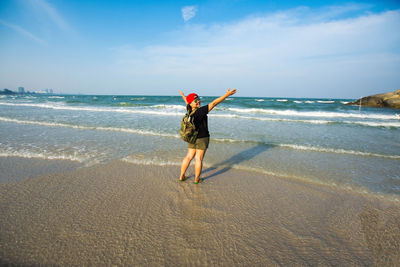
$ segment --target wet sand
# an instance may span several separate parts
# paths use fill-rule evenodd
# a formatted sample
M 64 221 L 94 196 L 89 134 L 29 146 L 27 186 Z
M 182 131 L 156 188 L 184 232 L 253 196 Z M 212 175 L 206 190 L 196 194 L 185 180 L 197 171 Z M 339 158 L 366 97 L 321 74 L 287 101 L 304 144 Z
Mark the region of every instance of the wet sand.
M 32 178 L 42 174 L 57 173 L 62 173 L 71 171 L 83 166 L 83 164 L 75 161 L 63 160 L 47 160 L 30 158 L 10 157 L 0 157 L 0 183 L 10 183 L 22 180 L 28 178 Z
M 178 182 L 179 166 L 160 167 L 137 165 L 119 161 L 115 162 L 56 173 L 48 173 L 35 177 L 0 185 L 0 264 L 37 265 L 80 265 L 99 266 L 103 265 L 170 266 L 303 266 L 307 265 L 336 266 L 397 266 L 400 262 L 400 204 L 369 195 L 277 177 L 231 169 L 206 169 L 204 175 L 205 181 L 198 185 L 193 184 L 193 174 L 186 182 Z M 18 168 L 30 168 L 29 161 L 19 162 Z

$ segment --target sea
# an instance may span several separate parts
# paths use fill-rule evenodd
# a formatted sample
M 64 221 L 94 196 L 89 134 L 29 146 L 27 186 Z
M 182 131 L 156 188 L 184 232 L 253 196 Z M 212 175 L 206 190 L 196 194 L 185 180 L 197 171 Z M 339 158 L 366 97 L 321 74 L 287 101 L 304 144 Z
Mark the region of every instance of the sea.
M 380 108 L 373 108 L 344 105 L 353 99 L 284 98 L 276 97 L 229 97 L 210 112 L 208 120 L 211 137 L 210 145 L 205 157 L 203 170 L 218 169 L 222 170 L 239 169 L 307 182 L 337 187 L 400 201 L 400 110 Z M 22 95 L 0 95 L 0 157 L 16 157 L 50 159 L 64 159 L 78 161 L 87 166 L 118 160 L 132 163 L 161 166 L 172 165 L 177 167 L 177 175 L 182 160 L 187 151 L 187 144 L 179 138 L 180 121 L 187 110 L 181 96 L 73 95 L 20 94 Z M 203 96 L 201 104 L 206 105 L 217 97 Z

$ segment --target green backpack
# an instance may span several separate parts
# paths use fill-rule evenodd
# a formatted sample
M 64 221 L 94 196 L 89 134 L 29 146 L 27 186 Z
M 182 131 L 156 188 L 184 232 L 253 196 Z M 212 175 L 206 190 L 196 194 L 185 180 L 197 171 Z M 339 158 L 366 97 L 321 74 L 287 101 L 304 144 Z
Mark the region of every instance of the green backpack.
M 195 126 L 194 121 L 193 115 L 195 111 L 189 113 L 189 110 L 182 119 L 181 124 L 180 131 L 180 135 L 182 139 L 186 142 L 193 144 L 196 142 L 198 131 Z

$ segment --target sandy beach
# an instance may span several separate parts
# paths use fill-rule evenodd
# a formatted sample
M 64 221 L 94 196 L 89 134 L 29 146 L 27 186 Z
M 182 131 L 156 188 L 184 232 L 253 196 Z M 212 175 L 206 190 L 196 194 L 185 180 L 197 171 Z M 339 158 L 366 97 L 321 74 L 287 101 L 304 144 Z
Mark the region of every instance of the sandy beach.
M 104 265 L 147 266 L 361 266 L 394 266 L 400 264 L 400 203 L 369 195 L 278 177 L 232 169 L 204 169 L 205 182 L 198 185 L 193 184 L 193 172 L 186 182 L 177 182 L 179 168 L 175 166 L 165 166 L 137 165 L 119 161 L 84 168 L 71 162 L 55 162 L 27 159 L 1 158 L 2 174 L 0 189 L 0 263 L 23 265 L 98 266 Z

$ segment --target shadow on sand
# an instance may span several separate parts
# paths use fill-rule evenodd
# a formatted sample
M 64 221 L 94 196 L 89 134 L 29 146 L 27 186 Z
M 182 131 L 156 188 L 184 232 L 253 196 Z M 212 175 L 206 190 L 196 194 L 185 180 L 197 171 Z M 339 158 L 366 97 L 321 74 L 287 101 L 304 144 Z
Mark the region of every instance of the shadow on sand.
M 265 151 L 274 147 L 274 145 L 259 144 L 259 145 L 250 148 L 240 152 L 239 153 L 224 161 L 216 164 L 213 166 L 206 169 L 202 171 L 202 175 L 204 180 L 212 178 L 230 170 L 233 166 L 239 163 L 250 160 Z M 223 168 L 207 176 L 206 173 L 211 172 L 219 168 Z

